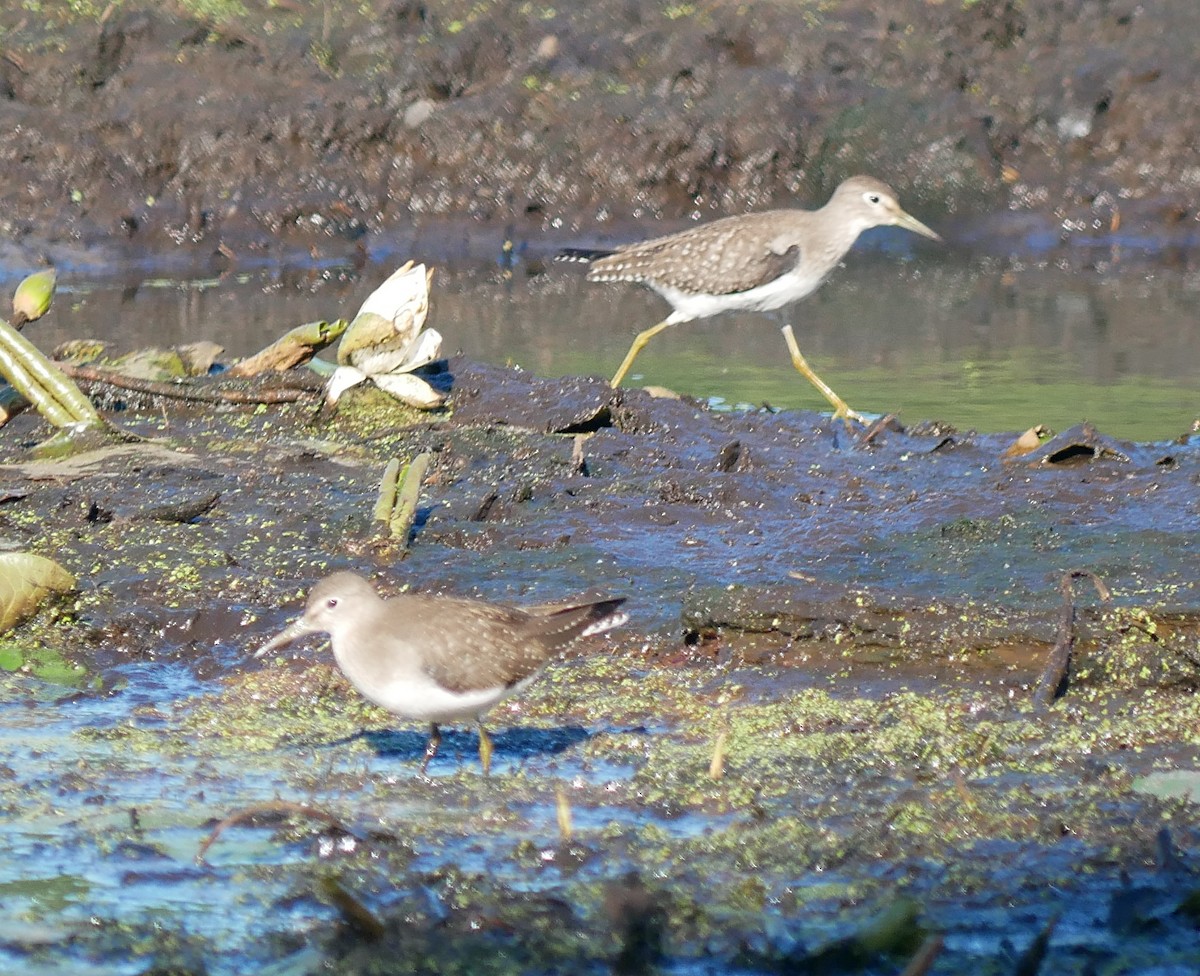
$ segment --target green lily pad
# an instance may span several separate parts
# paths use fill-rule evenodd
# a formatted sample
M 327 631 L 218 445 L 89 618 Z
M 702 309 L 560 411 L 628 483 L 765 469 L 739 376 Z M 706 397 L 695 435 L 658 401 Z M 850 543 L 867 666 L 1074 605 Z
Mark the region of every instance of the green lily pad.
M 1133 781 L 1132 788 L 1135 792 L 1146 794 L 1163 799 L 1184 799 L 1200 803 L 1200 769 L 1178 769 L 1176 770 L 1154 772 Z

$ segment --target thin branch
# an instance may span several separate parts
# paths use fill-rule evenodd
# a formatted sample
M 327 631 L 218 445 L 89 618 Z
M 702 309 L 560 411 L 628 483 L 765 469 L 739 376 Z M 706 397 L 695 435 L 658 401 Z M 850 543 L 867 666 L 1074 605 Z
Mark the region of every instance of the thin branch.
M 1102 601 L 1108 601 L 1111 597 L 1109 589 L 1099 577 L 1086 570 L 1073 570 L 1064 574 L 1060 581 L 1060 588 L 1063 595 L 1063 605 L 1060 612 L 1056 643 L 1034 692 L 1033 704 L 1039 711 L 1049 707 L 1053 701 L 1065 694 L 1069 683 L 1070 669 L 1076 637 L 1076 608 L 1073 589 L 1073 580 L 1081 578 L 1091 579 Z
M 204 403 L 262 404 L 286 403 L 310 399 L 315 396 L 314 392 L 305 389 L 272 387 L 254 390 L 244 389 L 206 389 L 195 386 L 131 377 L 114 372 L 87 366 L 58 363 L 59 367 L 73 379 L 102 384 L 116 388 L 144 394 Z
M 201 844 L 196 855 L 196 863 L 203 864 L 208 850 L 226 829 L 257 817 L 270 814 L 303 817 L 319 821 L 348 834 L 352 833 L 333 814 L 316 807 L 288 801 L 270 801 L 237 809 L 216 825 L 210 834 Z

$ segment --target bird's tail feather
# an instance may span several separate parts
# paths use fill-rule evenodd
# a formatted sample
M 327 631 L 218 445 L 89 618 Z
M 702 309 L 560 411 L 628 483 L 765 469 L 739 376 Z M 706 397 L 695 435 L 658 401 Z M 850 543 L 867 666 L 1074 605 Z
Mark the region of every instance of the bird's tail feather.
M 588 264 L 595 260 L 609 256 L 616 252 L 612 249 L 602 248 L 564 248 L 557 253 L 554 260 L 558 262 L 566 262 Z
M 569 603 L 525 608 L 531 616 L 526 625 L 529 632 L 537 635 L 560 649 L 580 637 L 603 633 L 627 622 L 628 615 L 619 609 L 625 601 L 624 597 L 608 598 L 586 596 Z

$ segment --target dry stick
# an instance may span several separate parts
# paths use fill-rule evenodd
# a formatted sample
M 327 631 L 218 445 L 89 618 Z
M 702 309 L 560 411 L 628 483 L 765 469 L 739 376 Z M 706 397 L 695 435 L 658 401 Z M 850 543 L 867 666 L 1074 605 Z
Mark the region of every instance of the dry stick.
M 560 840 L 564 843 L 569 843 L 573 836 L 573 827 L 572 814 L 569 800 L 564 790 L 560 786 L 556 790 L 556 814 Z
M 1065 694 L 1069 676 L 1072 655 L 1076 638 L 1076 610 L 1073 591 L 1073 581 L 1078 578 L 1091 579 L 1102 601 L 1108 601 L 1111 596 L 1109 589 L 1099 577 L 1086 570 L 1073 570 L 1063 574 L 1060 584 L 1064 602 L 1060 612 L 1056 644 L 1051 654 L 1033 695 L 1033 704 L 1037 710 L 1047 709 L 1053 701 Z
M 63 372 L 74 379 L 103 384 L 117 388 L 145 394 L 206 403 L 224 403 L 267 404 L 295 402 L 316 395 L 311 391 L 292 388 L 274 388 L 258 390 L 210 390 L 184 386 L 174 383 L 136 378 L 87 366 L 58 363 Z
M 571 464 L 571 473 L 580 475 L 587 477 L 589 473 L 584 447 L 588 436 L 584 434 L 575 434 L 573 440 Z
M 867 445 L 874 441 L 898 416 L 894 413 L 887 413 L 874 421 L 867 430 L 860 435 L 859 440 L 861 444 Z
M 376 941 L 384 936 L 386 930 L 382 921 L 362 902 L 336 879 L 327 876 L 319 882 L 320 891 L 338 908 L 344 921 L 369 940 Z
M 899 976 L 924 976 L 928 971 L 940 953 L 943 947 L 943 936 L 939 934 L 928 937 L 922 944 L 916 953 Z
M 718 733 L 715 742 L 708 772 L 709 777 L 714 780 L 720 780 L 724 778 L 725 770 L 725 762 L 728 745 L 728 733 L 725 729 Z
M 226 829 L 254 817 L 270 813 L 295 815 L 321 821 L 327 825 L 352 834 L 337 817 L 321 809 L 303 804 L 286 801 L 269 801 L 236 810 L 216 825 L 210 834 L 201 844 L 196 855 L 196 864 L 203 864 L 206 853 L 211 846 Z
M 1037 976 L 1045 959 L 1051 939 L 1058 922 L 1058 915 L 1054 914 L 1049 920 L 1030 945 L 1019 957 L 1014 968 L 1014 976 Z

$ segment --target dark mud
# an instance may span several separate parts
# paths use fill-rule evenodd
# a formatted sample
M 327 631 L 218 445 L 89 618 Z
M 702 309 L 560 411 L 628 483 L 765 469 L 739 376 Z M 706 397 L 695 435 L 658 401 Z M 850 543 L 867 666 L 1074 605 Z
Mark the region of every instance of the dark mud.
M 15 964 L 104 966 L 113 971 L 240 972 L 279 959 L 289 972 L 442 972 L 651 971 L 659 958 L 679 972 L 897 971 L 928 933 L 945 936 L 936 972 L 1003 972 L 1057 918 L 1049 954 L 1057 972 L 1194 960 L 1193 877 L 1178 861 L 1200 843 L 1187 803 L 1143 793 L 1141 776 L 1196 763 L 1197 594 L 1194 578 L 1196 443 L 1142 447 L 1080 427 L 1017 457 L 1005 456 L 1014 438 L 882 425 L 869 437 L 812 413 L 723 413 L 590 380 L 551 381 L 455 358 L 448 365 L 452 412 L 412 415 L 371 390 L 353 390 L 335 417 L 314 425 L 311 405 L 215 410 L 128 397 L 113 419 L 161 442 L 55 462 L 30 461 L 27 447 L 48 431 L 28 415 L 6 428 L 2 520 L 10 544 L 52 555 L 81 578 L 79 596 L 49 608 L 11 638 L 31 662 L 4 680 L 7 756 L 1 788 L 13 866 L 0 888 L 30 929 L 0 928 L 1 951 Z M 593 587 L 628 595 L 633 620 L 605 644 L 552 669 L 524 700 L 496 711 L 496 773 L 479 777 L 473 733 L 451 733 L 429 781 L 416 778 L 422 735 L 361 702 L 315 651 L 262 668 L 249 656 L 317 578 L 344 566 L 370 572 L 384 585 L 534 603 Z M 1115 593 L 1107 606 L 1081 588 L 1078 653 L 1068 694 L 1046 714 L 1031 708 L 1032 690 L 1057 633 L 1060 574 L 1076 567 L 1099 573 Z M 385 538 L 370 517 L 385 460 L 434 452 L 410 547 Z M 226 831 L 196 864 L 201 841 L 232 810 L 275 799 L 314 805 L 342 824 L 253 822 Z M 218 497 L 188 525 L 161 521 L 163 506 Z M 899 919 L 886 940 L 870 927 L 879 914 Z
M 6 264 L 27 264 L 44 256 L 63 266 L 133 256 L 221 267 L 307 255 L 336 258 L 420 234 L 430 218 L 469 218 L 468 235 L 489 234 L 493 243 L 624 233 L 628 219 L 676 221 L 759 208 L 776 201 L 818 202 L 845 175 L 866 170 L 894 183 L 909 206 L 953 239 L 961 215 L 961 244 L 992 250 L 1044 251 L 1063 242 L 1112 241 L 1143 249 L 1190 248 L 1196 242 L 1196 131 L 1192 39 L 1200 29 L 1200 12 L 1192 1 L 1074 0 L 1032 7 L 1009 0 L 973 2 L 682 4 L 649 5 L 618 0 L 569 7 L 503 2 L 239 4 L 214 0 L 171 8 L 136 3 L 7 5 L 0 15 L 0 151 Z

